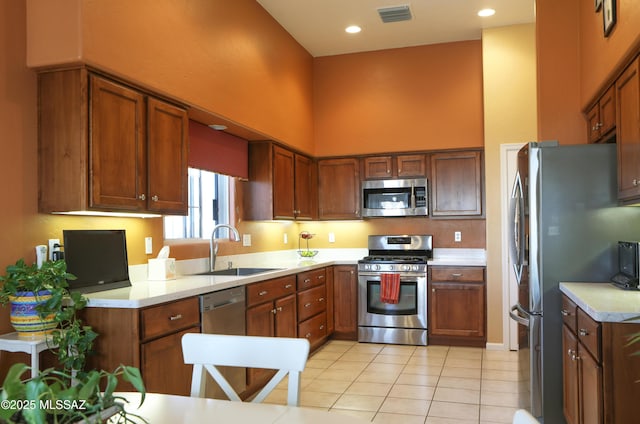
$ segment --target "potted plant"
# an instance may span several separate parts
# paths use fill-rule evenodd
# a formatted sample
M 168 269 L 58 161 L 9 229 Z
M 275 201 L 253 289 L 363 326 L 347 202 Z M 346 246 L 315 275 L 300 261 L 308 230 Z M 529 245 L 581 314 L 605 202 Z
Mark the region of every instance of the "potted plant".
M 78 378 L 62 371 L 48 369 L 41 372 L 34 378 L 23 379 L 23 375 L 30 369 L 26 364 L 18 363 L 11 367 L 4 381 L 0 395 L 0 421 L 10 423 L 28 423 L 32 424 L 57 423 L 102 423 L 111 417 L 110 422 L 133 422 L 132 417 L 144 422 L 142 418 L 125 410 L 124 405 L 125 400 L 115 394 L 120 377 L 134 386 L 141 394 L 141 405 L 144 401 L 146 391 L 138 368 L 121 365 L 112 372 L 93 370 Z
M 29 265 L 21 258 L 13 265 L 7 266 L 5 275 L 0 276 L 0 304 L 12 304 L 12 323 L 20 335 L 50 333 L 51 349 L 55 352 L 60 363 L 67 372 L 71 371 L 82 372 L 87 356 L 97 335 L 89 326 L 85 326 L 76 313 L 86 306 L 87 299 L 79 293 L 69 291 L 67 280 L 76 279 L 73 275 L 66 272 L 65 260 L 45 261 L 39 269 L 35 264 Z

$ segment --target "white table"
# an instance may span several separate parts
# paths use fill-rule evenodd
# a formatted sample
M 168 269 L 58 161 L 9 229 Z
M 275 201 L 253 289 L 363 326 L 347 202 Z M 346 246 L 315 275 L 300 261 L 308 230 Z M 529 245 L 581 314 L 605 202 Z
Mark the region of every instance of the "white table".
M 17 332 L 0 335 L 0 351 L 17 352 L 24 352 L 31 355 L 31 376 L 34 377 L 39 373 L 39 353 L 55 346 L 51 340 L 51 336 L 39 335 L 41 336 L 19 336 Z
M 259 403 L 236 402 L 221 400 L 151 393 L 147 393 L 144 404 L 139 408 L 140 394 L 135 392 L 119 392 L 115 394 L 126 398 L 130 403 L 124 408 L 129 412 L 139 415 L 152 424 L 187 424 L 208 422 L 238 424 L 242 423 L 313 424 L 364 424 L 368 422 L 360 418 L 343 414 L 301 407 L 296 407 Z

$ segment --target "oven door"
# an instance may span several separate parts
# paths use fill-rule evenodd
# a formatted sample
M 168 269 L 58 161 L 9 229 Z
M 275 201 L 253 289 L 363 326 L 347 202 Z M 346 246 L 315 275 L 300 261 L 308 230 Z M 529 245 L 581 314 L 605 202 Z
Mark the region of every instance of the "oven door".
M 358 325 L 363 326 L 393 328 L 404 328 L 427 329 L 426 302 L 426 274 L 408 274 L 402 273 L 400 277 L 400 287 L 399 302 L 395 304 L 383 303 L 380 298 L 381 273 L 364 273 L 360 272 L 358 277 L 359 287 Z

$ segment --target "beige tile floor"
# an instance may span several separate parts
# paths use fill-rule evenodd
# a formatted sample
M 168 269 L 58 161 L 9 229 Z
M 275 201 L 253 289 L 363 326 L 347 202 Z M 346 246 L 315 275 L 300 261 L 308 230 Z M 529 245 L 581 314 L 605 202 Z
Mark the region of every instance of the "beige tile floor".
M 519 408 L 517 393 L 527 388 L 518 379 L 517 352 L 493 351 L 477 348 L 438 346 L 411 346 L 374 344 L 339 341 L 330 341 L 310 357 L 302 377 L 301 406 L 316 408 L 344 414 L 356 415 L 374 423 L 429 424 L 470 423 L 511 423 L 514 412 Z M 267 402 L 284 404 L 286 399 L 286 386 L 284 381 L 268 398 Z

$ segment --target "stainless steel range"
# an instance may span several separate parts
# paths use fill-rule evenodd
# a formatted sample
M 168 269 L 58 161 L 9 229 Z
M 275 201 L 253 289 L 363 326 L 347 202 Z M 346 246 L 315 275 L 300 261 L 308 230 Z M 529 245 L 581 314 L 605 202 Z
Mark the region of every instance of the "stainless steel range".
M 432 235 L 370 235 L 368 239 L 369 255 L 358 262 L 358 340 L 362 342 L 420 345 L 427 345 L 427 262 L 432 256 Z M 388 278 L 399 280 L 399 291 L 395 300 L 390 303 L 385 295 L 381 296 Z

